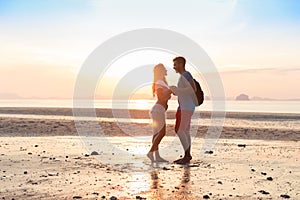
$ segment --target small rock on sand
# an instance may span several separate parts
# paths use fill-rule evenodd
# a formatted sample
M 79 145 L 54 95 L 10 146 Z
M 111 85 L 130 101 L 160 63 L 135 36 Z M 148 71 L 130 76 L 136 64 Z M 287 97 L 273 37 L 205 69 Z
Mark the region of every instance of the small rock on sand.
M 111 195 L 110 200 L 117 200 L 117 197 L 113 196 L 112 197 Z
M 94 151 L 90 154 L 93 155 L 99 155 L 99 153 L 95 151 Z
M 285 198 L 290 198 L 290 196 L 286 194 L 282 194 L 281 196 L 280 194 L 280 197 Z
M 145 200 L 147 199 L 140 196 L 136 196 L 136 199 L 139 200 Z
M 268 192 L 263 190 L 259 190 L 258 192 L 262 194 L 266 194 L 266 195 L 271 193 Z

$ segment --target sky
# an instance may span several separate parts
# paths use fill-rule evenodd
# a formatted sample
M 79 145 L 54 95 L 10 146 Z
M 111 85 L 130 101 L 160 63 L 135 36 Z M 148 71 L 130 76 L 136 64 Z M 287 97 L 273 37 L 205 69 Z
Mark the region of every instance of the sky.
M 129 0 L 26 0 L 0 0 L 0 96 L 5 97 L 10 96 L 32 98 L 72 98 L 77 75 L 82 65 L 92 51 L 104 42 L 114 36 L 130 30 L 145 28 L 158 28 L 171 30 L 182 34 L 193 40 L 203 48 L 214 63 L 221 77 L 227 97 L 235 97 L 243 92 L 252 97 L 257 96 L 278 99 L 293 99 L 300 98 L 300 57 L 300 1 L 296 0 L 190 0 L 185 1 L 175 0 L 153 1 Z M 99 82 L 96 96 L 108 97 L 113 94 L 114 88 L 118 82 L 128 71 L 140 65 L 162 63 L 170 68 L 168 78 L 170 84 L 175 84 L 178 77 L 171 69 L 174 55 L 158 51 L 154 52 L 145 51 L 130 54 L 114 62 L 111 67 Z M 140 89 L 139 93 L 151 93 L 148 86 Z M 205 91 L 209 92 L 209 87 L 205 87 Z

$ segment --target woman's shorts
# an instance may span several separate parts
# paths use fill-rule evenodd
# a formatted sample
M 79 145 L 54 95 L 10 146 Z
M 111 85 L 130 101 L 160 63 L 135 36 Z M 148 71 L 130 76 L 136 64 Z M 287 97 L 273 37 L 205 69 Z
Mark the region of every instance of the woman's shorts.
M 150 116 L 152 120 L 153 134 L 157 134 L 158 133 L 164 128 L 165 128 L 165 123 L 166 125 L 165 118 L 165 108 L 159 104 L 155 104 L 152 108 L 150 112 Z

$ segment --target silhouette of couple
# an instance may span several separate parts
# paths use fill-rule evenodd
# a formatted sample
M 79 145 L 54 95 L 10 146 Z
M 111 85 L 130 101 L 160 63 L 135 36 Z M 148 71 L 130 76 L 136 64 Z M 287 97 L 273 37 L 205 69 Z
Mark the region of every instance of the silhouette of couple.
M 171 94 L 176 95 L 178 99 L 179 106 L 177 110 L 176 115 L 175 131 L 179 138 L 185 153 L 184 152 L 184 157 L 174 161 L 174 163 L 179 164 L 185 164 L 189 163 L 192 158 L 191 153 L 191 146 L 190 125 L 192 116 L 195 109 L 195 105 L 193 97 L 196 88 L 193 77 L 190 72 L 186 71 L 185 67 L 186 61 L 184 57 L 177 57 L 173 59 L 174 66 L 173 68 L 180 76 L 177 86 L 168 86 L 166 79 L 167 71 L 163 64 L 159 64 L 155 66 L 153 70 L 154 74 L 154 79 L 152 87 L 153 92 L 153 96 L 157 96 L 157 101 L 150 111 L 151 116 L 152 120 L 153 131 L 152 146 L 147 155 L 149 159 L 153 162 L 169 162 L 162 158 L 159 153 L 159 145 L 162 139 L 166 134 L 166 127 L 165 114 L 168 108 L 168 101 L 171 97 Z

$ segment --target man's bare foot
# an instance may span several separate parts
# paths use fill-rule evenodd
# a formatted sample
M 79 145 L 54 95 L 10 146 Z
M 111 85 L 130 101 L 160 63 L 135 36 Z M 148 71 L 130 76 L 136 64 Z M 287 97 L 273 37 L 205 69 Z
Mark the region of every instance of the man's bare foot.
M 178 163 L 178 162 L 182 160 L 182 158 L 178 159 L 174 161 L 172 162 L 176 164 Z
M 154 162 L 154 157 L 153 152 L 149 152 L 148 151 L 147 156 L 151 161 L 152 162 Z
M 155 162 L 170 162 L 166 160 L 161 157 L 156 158 L 158 157 L 156 157 Z
M 182 159 L 175 160 L 174 163 L 177 164 L 186 164 L 190 162 L 191 159 L 192 161 L 192 157 L 190 156 L 185 156 L 187 157 L 183 157 Z

